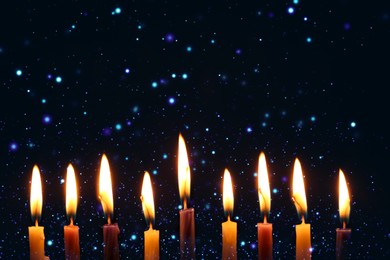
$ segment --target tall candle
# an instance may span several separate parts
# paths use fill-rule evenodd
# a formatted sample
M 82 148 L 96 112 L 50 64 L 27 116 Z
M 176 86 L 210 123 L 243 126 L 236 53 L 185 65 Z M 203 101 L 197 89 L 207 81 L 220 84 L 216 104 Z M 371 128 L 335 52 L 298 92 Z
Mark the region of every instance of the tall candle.
M 36 225 L 28 227 L 29 233 L 30 260 L 35 260 L 50 259 L 45 256 L 44 249 L 45 238 L 44 235 L 44 226 L 38 226 L 38 219 L 41 215 L 42 209 L 42 189 L 40 173 L 39 169 L 36 164 L 33 168 L 31 184 L 30 201 L 30 208 L 32 217 Z
M 272 246 L 272 224 L 267 222 L 267 217 L 270 211 L 271 205 L 270 193 L 270 189 L 266 159 L 264 153 L 261 153 L 259 157 L 258 170 L 258 193 L 260 208 L 260 210 L 264 217 L 263 219 L 263 223 L 258 223 L 258 259 L 264 259 L 269 260 L 273 258 Z
M 184 139 L 180 133 L 179 137 L 178 154 L 178 175 L 179 191 L 180 197 L 183 201 L 183 209 L 179 211 L 180 219 L 180 255 L 181 259 L 195 259 L 195 252 L 196 248 L 195 243 L 195 231 L 194 208 L 187 208 L 187 200 L 190 195 L 190 185 L 191 181 L 190 174 L 190 169 L 188 159 L 187 151 Z
M 64 227 L 65 254 L 65 259 L 70 260 L 76 260 L 80 259 L 80 255 L 79 232 L 79 227 L 73 224 L 77 209 L 77 202 L 78 194 L 76 186 L 76 181 L 75 174 L 73 166 L 70 163 L 67 169 L 66 186 L 66 212 L 70 219 L 70 224 L 65 226 Z
M 100 167 L 99 182 L 99 196 L 103 209 L 105 215 L 107 215 L 107 221 L 108 223 L 103 226 L 104 255 L 105 260 L 119 260 L 119 246 L 118 241 L 119 229 L 117 223 L 111 224 L 111 216 L 113 213 L 113 197 L 111 179 L 111 174 L 109 165 L 108 160 L 105 154 L 103 154 Z
M 150 176 L 148 172 L 145 172 L 143 180 L 141 195 L 142 206 L 143 210 L 146 220 L 149 224 L 149 229 L 144 232 L 144 260 L 152 260 L 159 259 L 159 231 L 153 229 L 152 224 L 155 215 L 153 193 Z
M 224 211 L 228 213 L 227 221 L 222 223 L 222 259 L 237 259 L 237 251 L 236 247 L 237 243 L 237 223 L 230 220 L 230 216 L 233 210 L 234 206 L 234 199 L 232 183 L 230 173 L 226 168 L 224 172 L 223 187 L 223 201 Z
M 346 181 L 344 174 L 340 168 L 339 173 L 339 212 L 340 218 L 342 222 L 342 228 L 336 228 L 336 259 L 348 259 L 347 249 L 351 233 L 351 229 L 345 227 L 348 222 L 350 213 L 350 199 L 348 187 Z
M 305 217 L 307 210 L 307 206 L 305 190 L 303 178 L 302 168 L 300 163 L 298 159 L 296 159 L 294 164 L 293 181 L 293 193 L 292 197 L 297 210 L 302 219 L 302 223 L 296 225 L 296 259 L 311 259 L 311 239 L 310 224 L 305 223 Z

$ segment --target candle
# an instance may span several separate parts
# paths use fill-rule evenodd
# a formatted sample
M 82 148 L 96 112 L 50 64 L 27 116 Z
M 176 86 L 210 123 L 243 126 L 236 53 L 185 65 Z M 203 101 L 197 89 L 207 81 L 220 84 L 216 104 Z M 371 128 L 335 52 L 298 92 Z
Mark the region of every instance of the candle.
M 76 214 L 77 206 L 77 200 L 78 196 L 77 191 L 75 174 L 73 166 L 70 163 L 67 169 L 66 186 L 66 213 L 68 217 L 69 215 L 70 220 L 70 224 L 65 226 L 64 227 L 65 254 L 65 258 L 68 260 L 75 260 L 80 259 L 79 231 L 78 226 L 74 225 L 73 222 Z
M 38 219 L 40 218 L 42 209 L 42 189 L 40 173 L 39 169 L 36 164 L 33 168 L 31 184 L 30 203 L 30 208 L 32 217 L 36 225 L 28 227 L 29 233 L 30 260 L 35 260 L 50 259 L 45 256 L 44 249 L 45 238 L 44 235 L 44 226 L 38 226 Z
M 107 220 L 108 224 L 103 225 L 104 249 L 104 259 L 116 260 L 119 259 L 119 248 L 118 239 L 119 229 L 117 223 L 113 224 L 111 222 L 111 216 L 113 213 L 113 198 L 110 169 L 107 157 L 103 154 L 100 167 L 99 184 L 99 196 L 103 209 L 105 215 L 107 215 Z
M 230 220 L 230 216 L 233 210 L 234 204 L 233 190 L 231 178 L 230 173 L 226 168 L 224 172 L 223 187 L 223 201 L 224 211 L 228 213 L 227 221 L 222 223 L 222 259 L 237 259 L 237 252 L 236 248 L 237 242 L 237 223 Z
M 350 198 L 348 189 L 346 181 L 344 174 L 340 168 L 339 173 L 339 214 L 343 225 L 341 229 L 339 228 L 336 229 L 336 259 L 344 259 L 348 258 L 346 250 L 351 233 L 351 229 L 345 227 L 348 222 L 350 213 Z
M 141 195 L 142 206 L 145 218 L 149 225 L 149 229 L 144 232 L 144 259 L 147 260 L 159 259 L 159 231 L 153 229 L 152 224 L 154 220 L 154 214 L 155 216 L 154 207 L 154 203 L 153 194 L 150 176 L 148 172 L 145 172 L 143 180 Z
M 187 151 L 184 139 L 181 134 L 179 134 L 178 157 L 178 176 L 179 192 L 181 200 L 183 200 L 183 209 L 179 211 L 180 219 L 180 253 L 181 259 L 195 259 L 195 232 L 194 209 L 192 208 L 187 208 L 187 199 L 189 199 L 190 193 L 190 185 L 191 181 L 190 174 L 190 169 L 188 159 Z
M 293 193 L 292 197 L 297 210 L 302 220 L 302 223 L 296 225 L 296 259 L 311 259 L 311 243 L 310 224 L 305 224 L 305 217 L 307 210 L 307 206 L 305 190 L 303 178 L 302 168 L 300 163 L 297 158 L 294 165 L 293 180 Z
M 272 251 L 272 224 L 267 222 L 267 215 L 269 214 L 271 206 L 270 191 L 268 172 L 266 163 L 266 159 L 264 153 L 262 152 L 259 157 L 258 170 L 258 192 L 260 208 L 261 213 L 264 214 L 263 223 L 258 223 L 258 259 L 272 259 L 273 256 Z

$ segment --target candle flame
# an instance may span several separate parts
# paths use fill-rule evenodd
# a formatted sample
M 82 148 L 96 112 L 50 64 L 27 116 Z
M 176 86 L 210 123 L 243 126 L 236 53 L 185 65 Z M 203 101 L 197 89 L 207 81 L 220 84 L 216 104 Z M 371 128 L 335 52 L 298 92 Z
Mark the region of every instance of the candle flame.
M 302 168 L 299 160 L 297 157 L 294 164 L 293 181 L 293 200 L 294 202 L 299 215 L 303 218 L 307 211 L 307 206 L 305 190 L 303 178 Z
M 232 213 L 234 205 L 234 201 L 233 190 L 232 182 L 230 173 L 226 168 L 224 172 L 223 187 L 223 201 L 224 211 L 228 213 L 229 216 Z
M 188 158 L 187 151 L 184 139 L 181 134 L 179 134 L 179 138 L 178 157 L 178 174 L 179 190 L 180 198 L 184 200 L 185 201 L 190 195 L 190 188 L 191 180 L 189 163 Z
M 73 167 L 71 163 L 67 168 L 66 185 L 66 212 L 68 216 L 75 217 L 77 209 L 78 195 L 76 184 L 75 172 Z
M 42 206 L 42 187 L 40 173 L 39 169 L 37 165 L 34 165 L 32 175 L 31 185 L 30 202 L 30 207 L 32 218 L 36 220 L 35 221 L 37 224 L 37 219 L 41 216 Z
M 342 170 L 340 168 L 339 173 L 339 214 L 343 224 L 347 223 L 349 218 L 350 212 L 350 197 L 348 188 L 344 174 Z
M 266 162 L 266 159 L 264 153 L 262 152 L 259 157 L 258 170 L 258 192 L 260 208 L 261 212 L 266 216 L 269 214 L 271 205 L 270 192 L 270 187 L 268 173 Z
M 144 175 L 142 187 L 141 196 L 142 206 L 145 217 L 148 223 L 149 223 L 153 222 L 155 215 L 154 203 L 152 186 L 151 181 L 150 174 L 146 171 Z
M 99 198 L 100 198 L 104 213 L 110 218 L 110 216 L 113 212 L 113 196 L 111 178 L 111 174 L 108 160 L 105 154 L 103 154 L 100 167 L 99 184 Z

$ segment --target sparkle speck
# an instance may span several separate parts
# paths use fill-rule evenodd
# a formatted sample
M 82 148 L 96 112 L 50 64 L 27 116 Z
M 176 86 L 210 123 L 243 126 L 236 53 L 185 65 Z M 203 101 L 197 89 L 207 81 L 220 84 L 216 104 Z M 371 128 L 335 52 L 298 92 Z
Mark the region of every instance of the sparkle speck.
M 42 122 L 47 125 L 51 123 L 52 121 L 52 117 L 49 115 L 44 115 L 42 118 Z
M 122 125 L 118 123 L 115 125 L 115 129 L 119 131 L 120 130 L 122 129 Z
M 171 97 L 170 97 L 168 101 L 170 105 L 171 103 L 171 105 L 175 104 L 175 98 Z
M 307 37 L 306 40 L 307 43 L 311 43 L 312 42 L 312 38 L 311 37 Z
M 192 51 L 192 47 L 191 46 L 187 46 L 186 50 L 187 52 L 191 52 Z
M 289 7 L 287 10 L 289 14 L 293 14 L 294 12 L 294 8 L 293 7 Z
M 183 73 L 182 76 L 183 79 L 187 79 L 188 77 L 189 76 L 185 73 Z
M 17 76 L 21 76 L 22 74 L 22 70 L 18 69 L 17 71 L 16 69 L 16 74 Z
M 48 240 L 47 244 L 48 246 L 52 246 L 53 245 L 53 241 L 52 240 Z
M 130 69 L 128 68 L 126 68 L 125 71 L 126 74 L 129 74 L 130 73 Z
M 152 82 L 152 86 L 153 88 L 157 88 L 158 84 L 157 82 Z
M 134 234 L 131 235 L 131 240 L 136 240 L 137 238 L 138 237 Z
M 355 123 L 354 121 L 350 123 L 350 125 L 352 128 L 356 127 L 356 121 Z
M 18 148 L 18 144 L 15 142 L 11 142 L 9 146 L 10 151 L 16 151 Z
M 63 82 L 62 81 L 62 77 L 58 76 L 56 78 L 56 82 L 59 83 Z

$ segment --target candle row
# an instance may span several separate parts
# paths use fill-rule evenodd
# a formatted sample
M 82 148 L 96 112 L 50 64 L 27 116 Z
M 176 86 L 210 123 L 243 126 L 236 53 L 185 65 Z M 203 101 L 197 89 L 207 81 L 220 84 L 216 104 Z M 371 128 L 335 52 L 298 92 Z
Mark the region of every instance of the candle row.
M 178 144 L 178 172 L 179 192 L 183 205 L 179 213 L 180 217 L 180 253 L 181 259 L 195 259 L 195 231 L 194 208 L 188 208 L 187 202 L 190 196 L 191 177 L 187 151 L 184 139 L 180 133 Z M 118 236 L 120 231 L 117 223 L 111 223 L 111 219 L 114 209 L 110 169 L 107 157 L 103 154 L 101 161 L 99 176 L 99 197 L 104 213 L 107 217 L 107 224 L 103 225 L 104 259 L 119 259 L 119 251 Z M 258 224 L 258 259 L 272 259 L 272 224 L 267 219 L 271 208 L 270 187 L 265 155 L 261 152 L 258 163 L 258 194 L 261 214 L 263 215 L 263 222 Z M 302 223 L 296 225 L 296 259 L 311 259 L 311 235 L 310 224 L 305 223 L 305 217 L 307 210 L 307 204 L 302 169 L 300 162 L 297 158 L 294 163 L 292 194 L 292 198 L 298 212 L 301 217 Z M 66 186 L 66 213 L 70 220 L 70 224 L 64 227 L 65 253 L 65 259 L 80 259 L 79 229 L 73 222 L 76 214 L 78 195 L 74 167 L 70 164 L 67 169 Z M 44 252 L 44 227 L 38 225 L 38 220 L 41 214 L 42 204 L 42 189 L 39 168 L 35 165 L 32 173 L 30 203 L 31 214 L 36 226 L 29 227 L 30 259 L 49 259 Z M 234 204 L 233 186 L 230 172 L 225 168 L 223 179 L 223 204 L 224 210 L 227 215 L 227 221 L 222 223 L 222 259 L 237 259 L 237 223 L 231 220 Z M 159 259 L 159 231 L 154 229 L 152 225 L 155 215 L 152 185 L 149 173 L 145 172 L 142 185 L 141 196 L 142 208 L 146 219 L 149 224 L 149 229 L 144 232 L 144 259 Z M 344 245 L 349 238 L 351 230 L 346 228 L 350 210 L 350 203 L 349 192 L 344 174 L 340 169 L 339 174 L 339 209 L 340 217 L 343 223 L 343 227 L 336 230 L 336 258 L 340 259 L 345 254 Z

